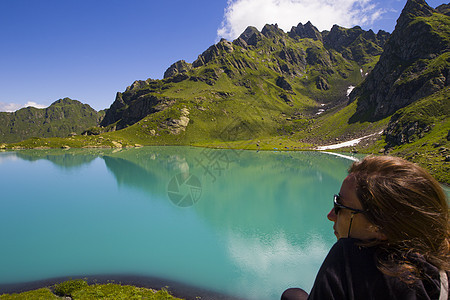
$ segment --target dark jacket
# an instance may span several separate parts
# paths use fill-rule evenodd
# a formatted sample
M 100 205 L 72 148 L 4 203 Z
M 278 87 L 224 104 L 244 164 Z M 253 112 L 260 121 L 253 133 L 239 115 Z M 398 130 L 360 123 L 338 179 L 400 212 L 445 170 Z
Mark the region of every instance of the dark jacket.
M 427 278 L 410 285 L 408 285 L 397 278 L 386 275 L 378 270 L 376 266 L 375 251 L 376 247 L 362 247 L 357 245 L 358 240 L 349 238 L 340 239 L 332 248 L 323 263 L 317 275 L 315 282 L 308 299 L 379 299 L 406 299 L 410 300 L 419 299 L 439 299 L 440 291 L 440 277 L 439 270 L 434 266 L 424 260 L 418 261 L 425 273 Z

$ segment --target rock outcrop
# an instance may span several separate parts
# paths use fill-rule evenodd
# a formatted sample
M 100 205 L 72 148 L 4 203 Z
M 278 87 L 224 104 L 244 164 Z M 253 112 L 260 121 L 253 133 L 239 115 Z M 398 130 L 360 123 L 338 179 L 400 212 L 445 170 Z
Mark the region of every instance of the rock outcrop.
M 296 38 L 301 39 L 306 38 L 310 38 L 314 40 L 323 41 L 322 35 L 316 27 L 312 25 L 312 23 L 308 21 L 304 26 L 301 22 L 296 26 L 298 27 L 292 27 L 290 32 L 287 34 L 292 38 Z
M 194 61 L 192 65 L 194 68 L 202 66 L 213 60 L 215 58 L 225 53 L 229 53 L 233 52 L 233 44 L 225 39 L 221 39 L 221 41 L 215 45 L 213 45 L 210 47 L 205 51 Z
M 277 78 L 276 85 L 283 89 L 287 91 L 292 91 L 292 87 L 286 79 L 282 76 L 281 76 Z
M 389 148 L 416 141 L 418 139 L 422 138 L 425 134 L 431 130 L 432 126 L 428 124 L 424 124 L 418 120 L 413 120 L 410 122 L 404 124 L 403 125 L 399 119 L 402 116 L 399 114 L 395 114 L 391 120 L 387 128 L 383 132 L 386 137 L 385 140 L 387 143 L 387 148 Z
M 192 64 L 190 64 L 184 61 L 185 60 L 180 60 L 173 64 L 166 70 L 164 74 L 164 78 L 167 78 L 175 76 L 180 74 L 184 74 L 188 72 L 191 68 L 192 70 Z
M 273 39 L 278 37 L 279 38 L 285 36 L 285 35 L 284 31 L 279 28 L 277 24 L 273 25 L 266 24 L 263 28 L 261 32 L 261 34 L 265 36 L 266 38 Z
M 182 108 L 180 117 L 177 119 L 170 118 L 166 120 L 160 124 L 160 128 L 167 129 L 169 130 L 171 134 L 175 135 L 179 134 L 184 131 L 185 131 L 189 123 L 189 117 L 190 111 L 186 108 Z
M 250 26 L 246 28 L 246 29 L 233 43 L 237 45 L 245 48 L 248 46 L 257 46 L 258 42 L 262 40 L 262 35 L 256 27 Z

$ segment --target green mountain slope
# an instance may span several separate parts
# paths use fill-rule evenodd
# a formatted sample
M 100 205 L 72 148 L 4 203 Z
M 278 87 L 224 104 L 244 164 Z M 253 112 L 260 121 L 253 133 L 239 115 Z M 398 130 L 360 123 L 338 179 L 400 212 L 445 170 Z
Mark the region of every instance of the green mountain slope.
M 185 144 L 267 138 L 291 133 L 286 131 L 293 119 L 300 123 L 313 118 L 320 109 L 334 107 L 347 102 L 348 87 L 357 85 L 374 66 L 380 55 L 388 33 L 382 32 L 375 34 L 371 31 L 367 32 L 358 27 L 350 29 L 334 26 L 330 32 L 321 33 L 310 23 L 292 28 L 291 32 L 285 33 L 275 25 L 266 25 L 260 33 L 255 27 L 249 27 L 233 42 L 223 40 L 207 49 L 192 64 L 181 61 L 175 63 L 166 71 L 164 80 L 136 81 L 122 93 L 118 94 L 102 122 L 103 131 L 117 131 L 114 135 L 124 139 L 132 137 L 142 144 Z M 235 134 L 225 134 L 231 127 L 235 130 Z
M 425 167 L 441 182 L 445 182 L 450 186 L 450 117 L 450 103 L 449 99 L 450 91 L 450 87 L 447 87 L 432 95 L 421 99 L 406 107 L 398 111 L 392 116 L 391 121 L 385 131 L 385 148 L 392 154 L 404 157 Z
M 88 105 L 68 98 L 64 98 L 53 103 L 48 108 L 42 109 L 31 107 L 24 108 L 12 113 L 4 112 L 0 112 L 0 143 L 9 143 L 21 141 L 33 137 L 66 137 L 70 134 L 80 134 L 87 128 L 98 124 L 105 112 L 97 112 Z

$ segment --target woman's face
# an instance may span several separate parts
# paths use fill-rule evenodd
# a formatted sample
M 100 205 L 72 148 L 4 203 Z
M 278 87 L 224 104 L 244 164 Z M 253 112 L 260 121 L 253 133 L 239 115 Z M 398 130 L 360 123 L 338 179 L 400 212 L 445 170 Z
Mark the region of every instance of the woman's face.
M 336 214 L 333 208 L 328 214 L 327 218 L 334 223 L 333 228 L 337 239 L 350 237 L 365 240 L 377 238 L 378 239 L 383 239 L 384 235 L 379 232 L 376 226 L 375 226 L 365 217 L 363 213 L 355 213 L 350 210 L 345 208 L 341 208 L 336 216 Z M 339 194 L 340 198 L 339 203 L 348 207 L 356 209 L 363 210 L 363 208 L 356 194 L 356 181 L 352 174 L 346 177 L 342 184 Z M 352 217 L 353 219 L 351 222 L 351 229 L 350 226 L 350 221 Z

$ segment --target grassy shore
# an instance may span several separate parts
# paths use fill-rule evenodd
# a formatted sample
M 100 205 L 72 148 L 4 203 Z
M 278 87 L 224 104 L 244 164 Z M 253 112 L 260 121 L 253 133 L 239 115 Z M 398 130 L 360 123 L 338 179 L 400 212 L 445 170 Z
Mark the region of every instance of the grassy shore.
M 89 284 L 85 279 L 76 279 L 67 281 L 47 287 L 40 288 L 35 290 L 18 293 L 0 295 L 0 300 L 41 299 L 67 299 L 67 296 L 74 300 L 79 299 L 142 299 L 157 300 L 182 299 L 172 296 L 165 288 L 158 291 L 151 289 L 113 283 L 101 284 Z
M 0 150 L 45 149 L 66 149 L 75 148 L 79 149 L 112 148 L 119 149 L 132 147 L 153 146 L 190 146 L 223 149 L 238 149 L 260 151 L 310 151 L 318 149 L 316 145 L 323 143 L 312 139 L 308 144 L 290 136 L 266 137 L 250 140 L 228 141 L 219 140 L 188 143 L 160 143 L 154 144 L 152 140 L 142 141 L 140 145 L 135 140 L 124 138 L 118 138 L 113 135 L 104 135 L 97 136 L 79 136 L 68 138 L 35 138 L 12 144 L 0 144 Z M 448 160 L 450 144 L 445 137 L 450 123 L 446 119 L 445 126 L 435 126 L 436 134 L 429 134 L 420 140 L 390 149 L 385 151 L 386 143 L 383 136 L 379 134 L 363 140 L 358 145 L 326 151 L 343 152 L 357 152 L 362 154 L 383 155 L 387 154 L 404 158 L 418 164 L 425 169 L 441 183 L 450 186 L 450 164 Z M 338 144 L 344 140 L 336 141 Z

